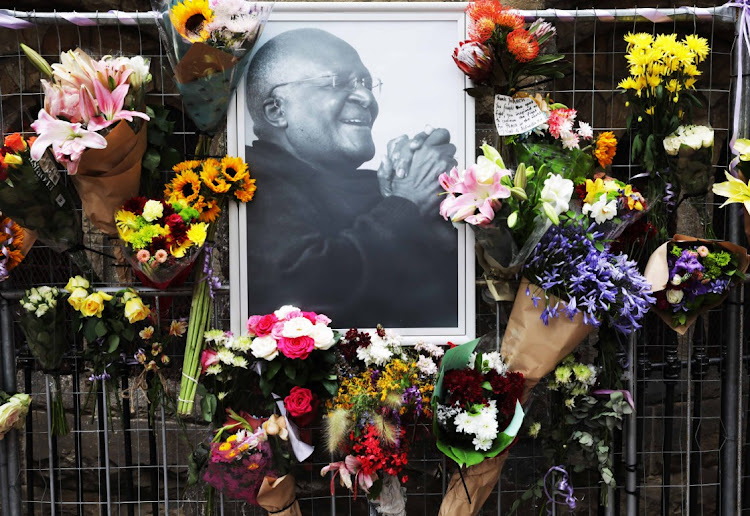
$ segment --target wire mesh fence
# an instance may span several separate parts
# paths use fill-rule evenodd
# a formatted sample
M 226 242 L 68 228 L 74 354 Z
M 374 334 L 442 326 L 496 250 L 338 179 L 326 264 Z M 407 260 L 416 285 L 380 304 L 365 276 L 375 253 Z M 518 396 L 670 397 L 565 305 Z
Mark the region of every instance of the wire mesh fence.
M 4 484 L 2 514 L 16 514 L 13 503 L 25 514 L 203 514 L 207 501 L 201 487 L 187 487 L 187 458 L 193 445 L 209 437 L 210 428 L 197 417 L 180 421 L 164 406 L 150 414 L 147 397 L 135 388 L 132 371 L 123 371 L 117 392 L 94 391 L 84 364 L 72 355 L 58 371 L 71 434 L 57 438 L 51 435 L 49 404 L 55 384 L 35 364 L 16 325 L 9 325 L 19 290 L 36 285 L 62 285 L 77 271 L 74 263 L 37 244 L 3 287 L 5 306 L 3 349 L 4 385 L 32 395 L 33 403 L 22 436 L 2 442 L 4 458 L 0 463 L 0 484 Z M 721 307 L 700 320 L 686 336 L 679 338 L 660 323 L 648 326 L 633 342 L 621 342 L 621 357 L 627 364 L 638 411 L 629 432 L 617 433 L 614 445 L 616 486 L 604 503 L 597 470 L 576 477 L 577 514 L 718 514 L 722 477 L 722 438 L 728 434 L 723 413 L 734 409 L 721 401 L 727 364 L 723 359 L 729 341 Z M 715 128 L 715 176 L 721 178 L 730 158 L 731 91 L 734 74 L 733 50 L 736 44 L 733 12 L 728 8 L 650 11 L 524 11 L 527 20 L 540 15 L 553 22 L 558 31 L 557 49 L 573 63 L 570 76 L 542 87 L 556 100 L 574 108 L 596 130 L 614 130 L 621 142 L 612 172 L 620 178 L 631 178 L 639 172 L 631 162 L 625 123 L 627 107 L 616 85 L 626 75 L 624 35 L 628 32 L 698 34 L 707 38 L 712 49 L 697 87 L 706 104 L 696 120 Z M 172 107 L 176 124 L 171 143 L 190 156 L 197 140 L 195 128 L 184 115 L 152 17 L 146 13 L 98 13 L 87 16 L 93 24 L 74 24 L 60 13 L 9 13 L 32 23 L 26 28 L 5 32 L 0 41 L 0 124 L 4 132 L 29 131 L 42 100 L 39 74 L 18 50 L 21 42 L 33 47 L 53 63 L 62 51 L 79 47 L 96 56 L 112 54 L 149 56 L 154 80 L 147 102 Z M 407 514 L 436 514 L 452 469 L 421 430 L 415 428 L 407 489 Z M 310 461 L 295 472 L 303 514 L 367 514 L 367 501 L 338 488 L 332 496 L 329 479 L 318 474 L 331 458 L 319 448 Z M 511 452 L 498 488 L 484 508 L 483 514 L 503 514 L 551 465 L 533 439 L 524 436 Z M 117 243 L 86 226 L 84 244 L 104 286 L 117 286 L 132 280 L 113 260 Z M 730 219 L 710 196 L 682 203 L 677 230 L 690 234 L 699 231 L 697 210 L 705 204 L 713 215 L 717 237 L 728 236 Z M 487 302 L 481 285 L 477 288 L 478 334 L 490 333 L 503 326 L 508 307 Z M 145 292 L 175 319 L 188 316 L 190 286 L 174 293 Z M 228 292 L 223 289 L 217 299 L 213 327 L 229 327 Z M 216 500 L 219 514 L 258 514 L 262 511 L 238 502 Z M 478 109 L 477 141 L 494 140 L 489 110 Z M 530 406 L 534 419 L 544 421 L 549 409 L 544 393 L 537 393 Z M 742 468 L 742 512 L 750 512 L 750 476 Z M 543 499 L 523 503 L 517 514 L 543 514 Z M 170 388 L 177 389 L 180 354 L 173 354 L 174 371 L 167 371 Z M 749 427 L 740 435 L 742 457 L 750 458 Z M 744 375 L 739 394 L 744 407 L 748 385 Z M 11 456 L 17 451 L 22 463 L 15 470 Z M 220 264 L 224 280 L 229 277 L 228 263 Z M 83 342 L 71 332 L 68 336 L 77 348 Z M 216 248 L 229 245 L 225 237 Z

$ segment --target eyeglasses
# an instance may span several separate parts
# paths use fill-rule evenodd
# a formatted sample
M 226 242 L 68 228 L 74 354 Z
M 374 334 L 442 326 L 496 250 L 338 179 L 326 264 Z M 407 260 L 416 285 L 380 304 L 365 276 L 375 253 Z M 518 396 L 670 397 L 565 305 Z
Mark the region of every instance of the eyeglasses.
M 359 87 L 369 90 L 375 95 L 379 94 L 382 86 L 382 81 L 376 78 L 364 77 L 346 78 L 336 74 L 326 74 L 324 75 L 282 83 L 273 87 L 269 94 L 270 96 L 275 89 L 287 85 L 315 81 L 319 81 L 321 87 L 339 91 L 343 91 L 354 92 Z

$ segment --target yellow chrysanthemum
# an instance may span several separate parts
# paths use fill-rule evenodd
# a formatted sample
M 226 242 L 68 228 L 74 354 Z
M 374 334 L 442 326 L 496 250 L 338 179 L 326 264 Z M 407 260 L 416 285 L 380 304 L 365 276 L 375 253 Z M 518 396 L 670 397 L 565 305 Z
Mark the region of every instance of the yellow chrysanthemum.
M 686 47 L 697 56 L 699 63 L 706 59 L 710 50 L 707 40 L 694 34 L 685 37 L 684 42 Z
M 212 192 L 221 194 L 227 192 L 232 186 L 219 176 L 219 163 L 215 160 L 207 160 L 203 165 L 200 175 L 202 181 Z
M 628 77 L 620 81 L 620 82 L 617 87 L 620 89 L 628 90 L 629 89 L 637 89 L 637 84 L 636 80 L 632 77 Z
M 612 164 L 613 159 L 616 153 L 617 144 L 617 140 L 613 132 L 607 131 L 608 132 L 601 133 L 597 139 L 594 154 L 601 167 L 604 168 Z
M 115 222 L 119 235 L 124 241 L 129 242 L 132 236 L 138 228 L 137 216 L 132 212 L 124 210 L 119 210 L 115 215 Z
M 200 42 L 204 41 L 208 38 L 208 34 L 204 29 L 205 24 L 210 23 L 213 19 L 213 11 L 210 9 L 208 0 L 187 0 L 177 4 L 170 9 L 170 18 L 175 29 L 182 37 L 191 42 Z
M 624 40 L 633 47 L 645 47 L 650 46 L 653 42 L 653 35 L 646 33 L 629 33 L 624 36 Z
M 231 183 L 237 182 L 243 180 L 246 175 L 248 175 L 248 168 L 246 163 L 241 158 L 237 157 L 225 156 L 220 163 L 220 169 L 223 176 Z
M 248 176 L 244 178 L 242 186 L 234 194 L 237 200 L 244 203 L 251 201 L 253 198 L 256 190 L 255 179 L 252 179 Z
M 654 113 L 654 106 L 651 106 L 645 110 L 645 113 L 649 115 L 653 115 Z
M 678 92 L 682 90 L 682 85 L 679 81 L 675 79 L 670 79 L 665 85 L 665 89 L 671 93 L 673 93 Z
M 684 86 L 687 90 L 688 89 L 694 88 L 694 85 L 696 81 L 696 79 L 692 77 L 688 78 L 684 81 Z
M 201 183 L 200 179 L 196 173 L 190 169 L 186 169 L 176 175 L 169 184 L 165 187 L 165 198 L 182 203 L 186 205 L 193 206 L 200 196 Z
M 170 253 L 177 258 L 181 258 L 184 257 L 188 249 L 194 245 L 190 239 L 186 239 L 182 244 L 177 244 L 170 246 Z
M 201 222 L 192 225 L 188 230 L 186 234 L 188 239 L 192 243 L 197 246 L 201 246 L 205 241 L 207 234 L 208 224 Z
M 654 88 L 661 84 L 661 77 L 657 75 L 648 75 L 646 76 L 647 84 L 648 86 Z
M 691 78 L 696 77 L 702 74 L 695 64 L 691 64 L 684 66 L 682 69 L 682 73 L 683 73 Z

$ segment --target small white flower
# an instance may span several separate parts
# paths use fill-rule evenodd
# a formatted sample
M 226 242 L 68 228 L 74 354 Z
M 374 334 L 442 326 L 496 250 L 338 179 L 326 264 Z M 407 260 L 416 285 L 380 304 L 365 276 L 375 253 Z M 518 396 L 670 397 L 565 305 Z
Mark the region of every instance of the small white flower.
M 223 392 L 219 392 L 217 395 L 218 400 L 220 401 L 225 399 L 228 393 L 221 391 Z
M 575 149 L 579 149 L 579 135 L 571 131 L 565 131 L 560 133 L 560 139 L 562 143 L 563 148 L 568 150 Z
M 217 375 L 221 373 L 222 372 L 222 368 L 221 364 L 216 363 L 218 364 L 213 364 L 209 366 L 206 370 L 206 375 Z
M 590 124 L 586 122 L 579 121 L 579 125 L 578 134 L 581 139 L 589 140 L 593 138 L 593 132 L 592 128 Z
M 671 304 L 679 304 L 683 299 L 685 293 L 681 290 L 677 290 L 669 289 L 666 293 L 666 297 L 667 301 Z
M 671 284 L 675 286 L 679 286 L 682 282 L 682 276 L 678 275 L 674 275 L 671 281 Z
M 592 204 L 585 203 L 582 209 L 584 214 L 590 214 L 594 219 L 597 224 L 602 224 L 607 221 L 613 219 L 617 214 L 617 200 L 613 199 L 608 202 L 606 193 L 602 193 L 597 201 Z
M 35 313 L 36 317 L 42 317 L 48 310 L 48 306 L 44 304 L 40 304 L 37 308 Z
M 241 356 L 234 356 L 231 364 L 235 367 L 243 368 L 246 369 L 248 365 L 248 363 L 247 359 Z
M 217 351 L 217 356 L 221 362 L 228 365 L 232 364 L 235 357 L 234 353 L 228 348 L 224 348 Z
M 234 339 L 233 345 L 233 349 L 245 353 L 249 351 L 251 347 L 252 343 L 252 339 L 247 336 L 242 336 Z
M 494 439 L 482 439 L 478 437 L 475 437 L 472 442 L 476 450 L 481 451 L 488 451 L 492 446 Z
M 438 358 L 444 356 L 444 350 L 440 346 L 430 343 L 419 342 L 415 346 L 415 351 L 423 351 L 427 353 L 434 358 Z
M 419 358 L 416 364 L 421 373 L 427 376 L 431 376 L 437 374 L 437 366 L 432 359 L 423 355 L 419 355 Z

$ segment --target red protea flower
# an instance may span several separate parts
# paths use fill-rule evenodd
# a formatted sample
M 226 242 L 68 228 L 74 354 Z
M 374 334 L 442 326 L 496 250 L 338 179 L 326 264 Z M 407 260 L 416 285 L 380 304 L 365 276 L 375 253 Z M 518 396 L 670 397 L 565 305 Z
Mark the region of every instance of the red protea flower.
M 453 58 L 459 69 L 475 82 L 482 82 L 488 77 L 492 69 L 493 61 L 490 49 L 480 42 L 468 40 L 460 43 L 458 47 L 454 50 Z
M 471 40 L 483 43 L 490 39 L 495 29 L 496 25 L 493 19 L 486 17 L 484 17 L 471 24 L 469 28 L 469 36 Z
M 539 54 L 539 46 L 537 41 L 529 32 L 521 28 L 512 31 L 507 35 L 506 43 L 508 50 L 519 63 L 527 63 L 535 59 Z

